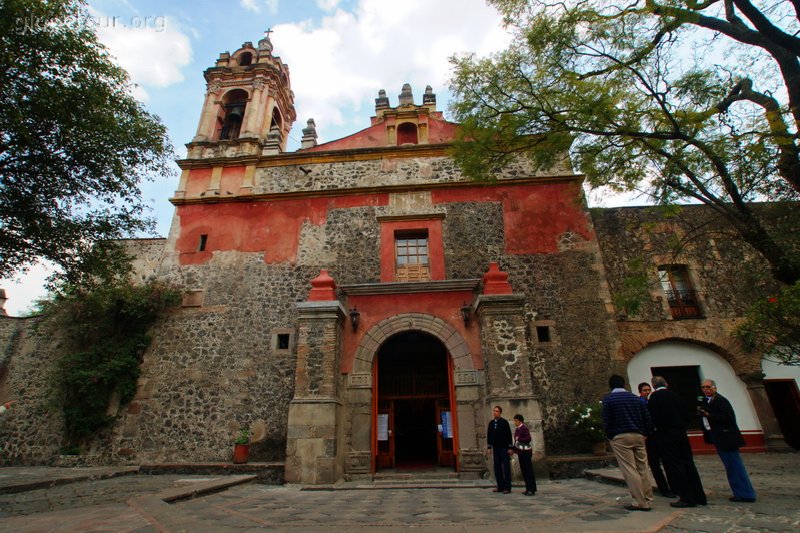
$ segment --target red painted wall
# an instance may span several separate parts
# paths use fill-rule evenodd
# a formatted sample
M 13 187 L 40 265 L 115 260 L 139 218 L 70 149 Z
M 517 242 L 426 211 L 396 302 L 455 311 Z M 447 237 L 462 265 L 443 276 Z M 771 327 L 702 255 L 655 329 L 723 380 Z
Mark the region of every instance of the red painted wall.
M 212 171 L 212 168 L 205 169 L 193 169 L 190 171 L 186 186 L 186 197 L 196 197 L 208 190 L 210 183 Z
M 521 186 L 503 185 L 488 187 L 470 187 L 454 189 L 436 190 L 432 191 L 432 200 L 434 204 L 454 202 L 487 201 L 502 202 L 505 231 L 505 251 L 510 254 L 553 253 L 558 252 L 558 237 L 566 232 L 573 231 L 588 241 L 595 238 L 588 224 L 587 217 L 580 201 L 582 193 L 579 183 L 546 183 Z
M 357 307 L 360 314 L 360 323 L 357 331 L 353 333 L 349 318 L 346 323 L 341 369 L 343 373 L 351 373 L 356 349 L 366 333 L 375 325 L 385 319 L 406 312 L 423 313 L 438 317 L 452 326 L 463 336 L 469 347 L 474 368 L 483 369 L 483 360 L 479 335 L 479 330 L 474 317 L 466 327 L 460 315 L 460 309 L 464 302 L 472 302 L 473 296 L 472 291 L 457 291 L 455 292 L 443 292 L 379 295 L 348 295 L 347 304 L 348 308 Z
M 301 227 L 305 221 L 318 225 L 324 224 L 329 209 L 388 204 L 388 194 L 379 193 L 326 198 L 291 199 L 262 202 L 241 202 L 180 205 L 177 209 L 181 228 L 176 247 L 182 264 L 195 264 L 207 262 L 214 251 L 237 250 L 247 252 L 264 252 L 264 261 L 270 263 L 296 260 Z M 554 253 L 558 251 L 558 239 L 563 233 L 571 231 L 588 240 L 594 238 L 579 200 L 581 191 L 579 184 L 564 183 L 480 186 L 432 190 L 432 199 L 435 204 L 473 201 L 502 203 L 505 228 L 505 252 L 511 254 Z M 392 229 L 408 224 L 408 229 L 429 227 L 433 279 L 444 279 L 444 245 L 458 245 L 441 241 L 441 220 L 417 221 L 383 223 L 387 231 L 382 231 L 382 281 L 390 281 L 393 276 L 393 260 Z M 225 170 L 222 182 L 231 185 L 241 178 L 243 170 Z M 206 250 L 199 253 L 198 248 L 201 233 L 208 235 Z M 194 172 L 199 172 L 202 179 L 205 171 L 193 171 L 191 184 L 196 185 L 197 181 Z
M 343 138 L 302 150 L 304 152 L 319 152 L 323 151 L 381 147 L 387 146 L 386 123 L 382 122 Z M 428 144 L 440 144 L 450 142 L 454 140 L 458 128 L 457 124 L 437 119 L 433 117 L 428 117 Z
M 745 446 L 739 450 L 742 453 L 763 453 L 767 451 L 764 435 L 762 431 L 743 431 L 742 434 L 745 441 Z M 688 436 L 693 453 L 698 455 L 713 454 L 718 453 L 712 444 L 705 444 L 702 432 L 698 431 L 689 431 Z
M 220 181 L 220 191 L 222 196 L 234 194 L 238 194 L 239 190 L 244 179 L 245 167 L 240 166 L 238 167 L 225 167 Z
M 278 200 L 269 202 L 189 204 L 176 207 L 181 229 L 176 245 L 181 264 L 199 264 L 207 262 L 215 251 L 264 252 L 265 263 L 296 262 L 301 227 L 305 221 L 318 225 L 324 224 L 329 209 L 388 204 L 388 195 L 384 194 L 291 200 Z M 197 251 L 201 233 L 208 235 L 205 252 Z

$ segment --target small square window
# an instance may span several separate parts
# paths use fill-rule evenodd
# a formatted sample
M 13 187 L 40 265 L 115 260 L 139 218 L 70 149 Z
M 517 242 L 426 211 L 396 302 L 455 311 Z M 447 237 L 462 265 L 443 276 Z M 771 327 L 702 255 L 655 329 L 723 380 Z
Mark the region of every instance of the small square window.
M 294 348 L 294 338 L 295 334 L 292 329 L 284 328 L 276 328 L 271 331 L 271 348 L 273 353 L 280 354 L 290 354 Z
M 282 333 L 277 335 L 277 341 L 276 345 L 277 349 L 282 350 L 288 350 L 290 347 L 290 334 L 286 333 Z
M 549 326 L 536 326 L 537 339 L 539 343 L 546 343 L 551 342 L 551 335 Z

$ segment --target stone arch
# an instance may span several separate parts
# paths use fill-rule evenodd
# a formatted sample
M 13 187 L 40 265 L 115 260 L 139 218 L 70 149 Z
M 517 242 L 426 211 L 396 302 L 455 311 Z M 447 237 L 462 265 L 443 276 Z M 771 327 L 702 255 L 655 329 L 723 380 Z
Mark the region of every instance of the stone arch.
M 713 351 L 722 357 L 736 370 L 737 374 L 747 374 L 757 371 L 761 357 L 746 352 L 738 341 L 727 332 L 711 332 L 707 330 L 699 330 L 691 334 L 686 332 L 668 331 L 649 331 L 621 332 L 619 354 L 623 364 L 627 365 L 639 352 L 648 347 L 659 343 L 672 341 L 692 344 L 704 347 Z
M 406 313 L 386 318 L 371 328 L 362 339 L 356 350 L 353 368 L 353 374 L 367 374 L 371 373 L 374 358 L 382 344 L 391 337 L 396 334 L 409 331 L 417 331 L 429 334 L 443 343 L 452 359 L 454 370 L 469 370 L 474 369 L 472 358 L 466 340 L 452 325 L 435 316 L 419 313 Z
M 243 120 L 247 103 L 250 97 L 249 93 L 245 90 L 240 88 L 235 88 L 225 93 L 220 102 L 220 106 L 218 112 L 218 121 L 216 131 L 217 140 L 233 140 L 238 138 L 243 124 Z

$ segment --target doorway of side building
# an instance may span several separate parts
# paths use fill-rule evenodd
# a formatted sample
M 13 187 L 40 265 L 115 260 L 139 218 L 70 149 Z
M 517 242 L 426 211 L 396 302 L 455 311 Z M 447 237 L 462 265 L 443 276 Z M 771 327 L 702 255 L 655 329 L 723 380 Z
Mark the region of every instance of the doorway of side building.
M 373 446 L 376 470 L 393 469 L 400 471 L 432 470 L 438 467 L 456 467 L 455 450 L 456 421 L 451 406 L 454 402 L 451 361 L 444 344 L 433 336 L 419 332 L 406 332 L 390 337 L 379 350 L 374 362 L 375 384 L 373 391 Z
M 697 415 L 696 408 L 700 392 L 700 367 L 696 365 L 688 365 L 686 366 L 673 366 L 651 367 L 652 375 L 664 377 L 668 384 L 668 388 L 680 396 L 683 401 L 689 423 L 686 429 L 700 431 L 700 420 Z
M 797 422 L 800 418 L 800 393 L 795 379 L 763 379 L 764 386 L 780 428 L 788 445 L 796 449 L 800 449 L 800 426 Z

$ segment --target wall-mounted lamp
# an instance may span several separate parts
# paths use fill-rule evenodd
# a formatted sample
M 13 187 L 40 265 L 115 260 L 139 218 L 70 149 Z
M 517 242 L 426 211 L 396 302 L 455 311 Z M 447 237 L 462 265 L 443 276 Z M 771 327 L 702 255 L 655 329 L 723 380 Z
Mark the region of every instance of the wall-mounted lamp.
M 360 312 L 358 312 L 357 308 L 353 307 L 349 312 L 351 323 L 352 328 L 354 332 L 357 330 L 360 320 Z
M 471 307 L 468 303 L 464 302 L 460 309 L 462 318 L 466 326 L 469 322 L 471 311 Z

